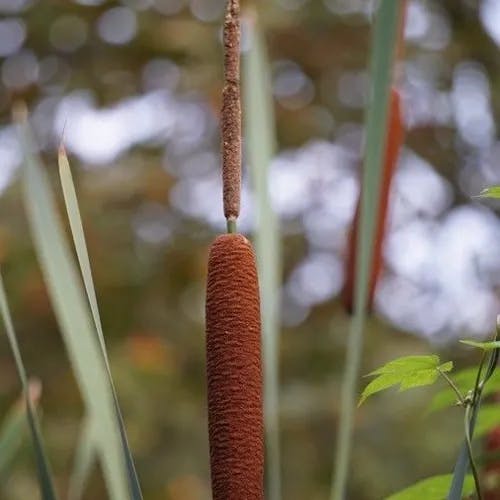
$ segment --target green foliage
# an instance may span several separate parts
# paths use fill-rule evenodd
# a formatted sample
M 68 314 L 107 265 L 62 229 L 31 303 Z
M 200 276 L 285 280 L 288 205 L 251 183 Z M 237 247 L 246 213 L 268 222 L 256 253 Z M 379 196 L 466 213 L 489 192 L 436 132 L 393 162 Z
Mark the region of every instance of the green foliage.
M 116 392 L 113 381 L 105 344 L 104 336 L 91 269 L 90 262 L 77 198 L 69 162 L 63 146 L 61 144 L 58 157 L 59 171 L 64 198 L 74 244 L 84 285 L 92 314 L 94 324 L 107 374 L 107 378 L 111 389 L 123 451 L 127 467 L 128 481 L 133 499 L 140 499 L 142 496 L 131 452 L 129 446 Z M 95 425 L 89 424 L 89 428 L 93 431 L 91 435 L 92 440 L 82 443 L 83 449 L 80 453 L 84 457 L 93 454 L 91 442 L 98 448 L 98 440 L 95 439 L 97 431 Z M 83 472 L 79 474 L 75 472 L 77 478 L 84 472 L 90 470 L 90 466 L 86 467 L 80 467 Z M 86 481 L 82 480 L 78 484 L 84 485 Z M 92 463 L 92 458 L 87 458 L 88 462 Z
M 269 168 L 276 149 L 276 137 L 274 107 L 272 95 L 271 72 L 267 55 L 264 38 L 255 16 L 248 16 L 248 36 L 251 43 L 250 49 L 242 59 L 243 81 L 243 98 L 245 125 L 245 142 L 256 205 L 256 221 L 255 244 L 260 286 L 263 347 L 264 401 L 266 444 L 266 474 L 268 486 L 266 496 L 271 500 L 279 500 L 281 496 L 281 478 L 279 428 L 279 354 L 281 259 L 281 249 L 280 232 L 277 217 L 271 205 L 269 189 Z
M 461 370 L 450 376 L 453 381 L 462 394 L 464 394 L 473 389 L 477 373 L 477 368 L 475 367 Z M 457 399 L 456 395 L 452 389 L 448 386 L 444 388 L 437 393 L 436 393 L 431 402 L 428 411 L 431 412 L 438 411 L 448 407 L 452 406 L 456 403 Z M 482 392 L 483 396 L 487 396 L 499 391 L 500 391 L 500 372 L 495 371 L 488 383 L 484 387 Z
M 13 355 L 20 380 L 22 386 L 27 418 L 32 438 L 34 449 L 39 482 L 41 494 L 43 500 L 53 500 L 57 499 L 52 480 L 52 475 L 50 465 L 46 454 L 37 413 L 33 402 L 26 370 L 24 366 L 15 331 L 4 287 L 2 276 L 0 272 L 0 310 L 4 326 Z
M 24 200 L 38 256 L 49 293 L 85 404 L 87 414 L 99 422 L 97 441 L 99 445 L 99 453 L 110 497 L 116 500 L 131 498 L 129 487 L 130 473 L 122 442 L 123 438 L 120 431 L 119 416 L 116 411 L 112 388 L 99 340 L 94 327 L 88 304 L 75 263 L 64 234 L 48 179 L 39 159 L 34 153 L 35 149 L 27 123 L 21 126 L 21 137 L 24 153 L 23 185 L 24 189 Z
M 404 391 L 409 389 L 433 384 L 439 376 L 440 372 L 448 372 L 452 370 L 453 366 L 452 362 L 441 364 L 438 355 L 423 355 L 421 356 L 410 356 L 399 358 L 389 362 L 382 367 L 369 374 L 369 376 L 377 376 L 365 388 L 360 399 L 359 406 L 370 396 L 376 393 L 399 384 L 399 390 Z
M 477 196 L 480 198 L 489 198 L 500 199 L 500 186 L 492 186 L 482 190 L 480 194 Z
M 365 117 L 366 141 L 362 174 L 360 216 L 356 254 L 356 277 L 354 287 L 354 315 L 351 321 L 346 357 L 341 398 L 341 408 L 338 432 L 338 441 L 334 466 L 334 478 L 331 491 L 331 500 L 337 500 L 345 497 L 351 442 L 353 415 L 355 410 L 357 389 L 364 339 L 364 334 L 372 261 L 372 253 L 380 195 L 385 139 L 387 129 L 390 89 L 393 72 L 394 57 L 402 11 L 404 3 L 397 0 L 388 0 L 379 3 L 375 18 L 372 40 L 369 99 Z
M 422 480 L 407 488 L 386 498 L 386 500 L 445 500 L 452 480 L 452 474 L 446 474 L 432 477 Z M 472 476 L 467 476 L 465 480 L 463 497 L 466 497 L 474 492 L 474 482 Z
M 460 342 L 466 345 L 484 350 L 485 351 L 491 351 L 495 349 L 500 348 L 500 341 L 496 341 L 480 342 L 468 340 L 460 340 Z
M 479 437 L 483 436 L 492 430 L 500 425 L 500 405 L 497 403 L 483 405 L 478 415 L 475 431 L 474 437 Z

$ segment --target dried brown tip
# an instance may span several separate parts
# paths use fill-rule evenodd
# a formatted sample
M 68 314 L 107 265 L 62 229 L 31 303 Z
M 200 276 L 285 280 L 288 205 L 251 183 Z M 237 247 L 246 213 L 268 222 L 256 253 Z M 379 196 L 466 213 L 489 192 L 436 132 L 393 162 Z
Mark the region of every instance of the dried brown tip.
M 211 246 L 208 267 L 206 314 L 206 333 L 209 429 L 212 492 L 214 500 L 263 500 L 263 478 L 264 456 L 260 317 L 258 281 L 254 253 L 250 243 L 240 234 L 220 235 Z
M 224 214 L 226 218 L 235 220 L 239 216 L 240 206 L 241 176 L 241 109 L 240 86 L 240 33 L 239 4 L 238 0 L 229 0 L 227 6 L 224 27 L 224 83 L 222 101 L 223 99 L 221 118 L 222 151 L 223 167 L 223 194 Z

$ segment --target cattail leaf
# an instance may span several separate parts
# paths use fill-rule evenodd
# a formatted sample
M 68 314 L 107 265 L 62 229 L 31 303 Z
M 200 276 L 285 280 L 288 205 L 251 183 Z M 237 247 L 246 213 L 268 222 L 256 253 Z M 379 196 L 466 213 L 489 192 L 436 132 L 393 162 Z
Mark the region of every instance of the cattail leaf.
M 121 500 L 132 498 L 127 481 L 128 473 L 113 396 L 100 344 L 94 330 L 91 316 L 85 294 L 58 215 L 48 179 L 35 152 L 35 148 L 27 124 L 21 122 L 20 133 L 24 155 L 23 183 L 25 204 L 36 250 L 52 303 L 85 404 L 88 415 L 99 421 L 99 453 L 109 494 L 113 500 Z
M 369 294 L 369 286 L 376 225 L 377 211 L 379 205 L 383 160 L 387 131 L 390 89 L 393 71 L 393 63 L 402 22 L 405 3 L 399 0 L 385 0 L 378 3 L 373 32 L 371 61 L 369 99 L 366 115 L 366 138 L 363 167 L 359 233 L 356 244 L 356 260 L 357 266 L 354 287 L 354 314 L 351 320 L 350 327 L 341 396 L 341 407 L 338 430 L 338 436 L 331 493 L 331 500 L 341 500 L 345 495 L 350 460 L 351 440 L 358 382 L 363 346 L 363 340 Z
M 270 68 L 265 47 L 265 42 L 255 15 L 252 11 L 245 19 L 250 46 L 242 61 L 246 156 L 248 161 L 255 199 L 256 215 L 255 245 L 257 260 L 261 298 L 261 311 L 263 346 L 264 394 L 264 407 L 266 442 L 267 497 L 271 500 L 279 500 L 281 496 L 281 479 L 279 429 L 279 358 L 281 257 L 280 235 L 277 217 L 271 206 L 269 190 L 269 170 L 276 148 L 275 142 L 276 132 L 270 77 Z
M 105 344 L 103 330 L 96 295 L 88 252 L 77 198 L 68 157 L 62 143 L 58 153 L 59 173 L 70 227 L 83 281 L 90 307 L 95 328 L 99 341 L 108 379 L 111 389 L 123 448 L 126 460 L 128 479 L 133 498 L 138 500 L 142 497 L 133 459 L 129 446 L 116 392 L 113 381 Z
M 24 366 L 15 331 L 9 307 L 1 273 L 0 274 L 0 311 L 7 336 L 14 358 L 17 370 L 22 384 L 26 414 L 34 448 L 38 476 L 42 500 L 54 500 L 57 498 L 52 479 L 51 468 L 46 454 L 38 417 L 32 396 L 26 370 Z
M 24 395 L 22 395 L 10 409 L 4 418 L 0 430 L 0 480 L 6 480 L 11 463 L 20 452 L 25 442 L 28 435 L 29 429 L 27 418 L 27 408 Z M 29 397 L 31 398 L 33 409 L 37 406 L 41 390 L 41 384 L 37 381 L 30 381 L 28 388 Z
M 438 379 L 440 372 L 448 372 L 452 370 L 453 366 L 452 362 L 441 364 L 438 356 L 434 355 L 428 356 L 410 356 L 397 359 L 390 362 L 370 374 L 377 377 L 367 385 L 363 391 L 358 405 L 360 405 L 370 396 L 388 388 L 398 385 L 401 392 L 412 388 L 431 385 Z
M 422 480 L 407 488 L 386 498 L 386 500 L 443 500 L 448 497 L 446 496 L 452 480 L 452 474 L 446 474 L 432 477 Z M 474 493 L 475 489 L 473 477 L 468 475 L 465 479 L 464 488 L 464 496 L 468 496 Z
M 98 436 L 97 422 L 93 418 L 86 417 L 83 422 L 82 428 L 80 432 L 74 460 L 74 464 L 69 487 L 68 496 L 68 500 L 79 500 L 83 497 L 84 490 L 89 478 L 96 460 L 97 456 L 96 452 L 98 448 L 97 440 Z
M 483 189 L 481 192 L 477 197 L 480 198 L 489 198 L 500 199 L 500 186 L 493 186 Z

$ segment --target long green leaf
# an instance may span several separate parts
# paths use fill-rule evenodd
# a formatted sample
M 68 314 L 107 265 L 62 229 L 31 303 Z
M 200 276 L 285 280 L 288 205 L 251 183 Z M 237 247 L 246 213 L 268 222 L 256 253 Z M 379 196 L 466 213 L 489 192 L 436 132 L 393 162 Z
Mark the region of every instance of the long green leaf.
M 403 1 L 398 0 L 384 0 L 379 3 L 373 34 L 371 70 L 371 82 L 368 107 L 366 117 L 366 144 L 364 153 L 359 236 L 356 251 L 356 260 L 358 267 L 356 274 L 354 316 L 351 320 L 341 396 L 341 407 L 339 421 L 337 446 L 331 494 L 331 500 L 344 500 L 345 494 L 350 456 L 353 420 L 356 403 L 357 385 L 362 354 L 364 329 L 365 325 L 372 251 L 374 243 L 376 220 L 378 211 L 383 157 L 388 119 L 389 96 L 393 62 L 398 33 L 399 22 L 402 18 Z
M 26 440 L 29 429 L 27 418 L 27 410 L 24 393 L 20 398 L 12 407 L 8 412 L 3 421 L 0 430 L 0 481 L 4 481 L 7 477 L 10 466 Z M 28 393 L 33 405 L 35 409 L 40 396 L 41 384 L 37 381 L 30 381 Z
M 247 20 L 248 34 L 251 46 L 243 61 L 243 87 L 246 140 L 246 149 L 255 196 L 257 213 L 255 239 L 260 284 L 264 369 L 264 402 L 267 451 L 266 462 L 269 500 L 280 500 L 281 494 L 280 448 L 279 433 L 279 333 L 280 327 L 279 308 L 281 264 L 280 253 L 280 236 L 277 218 L 272 208 L 269 193 L 269 169 L 276 147 L 275 142 L 276 132 L 270 78 L 270 71 L 263 36 L 259 29 L 255 16 L 249 16 Z
M 82 497 L 94 464 L 98 447 L 97 439 L 98 437 L 98 422 L 88 416 L 84 420 L 76 450 L 72 475 L 70 481 L 68 496 L 68 500 L 80 500 Z
M 134 499 L 141 499 L 142 495 L 131 452 L 129 447 L 122 415 L 113 381 L 105 344 L 104 336 L 91 269 L 90 262 L 76 193 L 69 162 L 64 148 L 61 144 L 58 157 L 59 171 L 62 188 L 72 235 L 81 273 L 100 345 L 114 402 L 123 450 L 126 460 L 129 486 Z
M 5 329 L 8 339 L 15 361 L 16 366 L 22 385 L 26 408 L 26 413 L 33 443 L 40 487 L 43 500 L 53 500 L 57 499 L 52 480 L 52 475 L 50 465 L 46 454 L 37 413 L 30 395 L 30 389 L 28 379 L 17 340 L 3 282 L 2 274 L 0 272 L 0 310 Z
M 99 453 L 109 494 L 115 500 L 123 500 L 131 497 L 127 481 L 128 471 L 121 441 L 120 430 L 105 363 L 99 342 L 92 326 L 92 320 L 78 274 L 62 228 L 48 180 L 36 154 L 27 124 L 23 123 L 20 127 L 20 134 L 25 154 L 23 176 L 24 200 L 37 253 L 55 312 L 66 346 L 85 404 L 88 415 L 99 422 Z

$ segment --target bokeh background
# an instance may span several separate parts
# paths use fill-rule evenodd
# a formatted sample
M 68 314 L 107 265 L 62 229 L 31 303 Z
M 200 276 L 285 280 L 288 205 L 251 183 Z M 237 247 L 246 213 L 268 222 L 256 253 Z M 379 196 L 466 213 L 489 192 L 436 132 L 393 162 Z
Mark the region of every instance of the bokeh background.
M 12 103 L 21 98 L 28 103 L 39 146 L 61 202 L 55 155 L 62 134 L 73 166 L 114 375 L 146 499 L 193 500 L 210 499 L 204 368 L 204 293 L 207 249 L 215 234 L 223 229 L 218 128 L 222 74 L 221 24 L 225 0 L 0 0 L 0 260 L 28 371 L 42 381 L 43 428 L 59 489 L 66 490 L 83 409 L 33 251 L 17 180 L 22 155 L 10 117 Z M 496 0 L 408 0 L 406 52 L 398 74 L 404 105 L 406 138 L 392 192 L 383 277 L 377 289 L 376 310 L 367 326 L 363 374 L 396 356 L 434 351 L 462 366 L 477 362 L 477 354 L 457 346 L 456 339 L 490 336 L 500 307 L 500 221 L 495 203 L 473 199 L 484 187 L 500 182 L 500 146 L 496 124 L 500 111 L 500 2 Z M 259 0 L 242 4 L 257 11 L 268 44 L 279 151 L 269 170 L 270 191 L 283 239 L 283 261 L 280 410 L 284 499 L 325 499 L 329 492 L 348 317 L 338 298 L 343 285 L 346 241 L 358 195 L 373 2 L 366 0 Z M 399 395 L 392 391 L 374 398 L 357 412 L 349 499 L 376 500 L 421 478 L 451 470 L 461 439 L 461 414 L 456 408 L 428 417 L 425 410 L 433 390 L 422 389 Z M 0 484 L 0 499 L 37 499 L 36 478 L 28 441 Z M 5 414 L 19 395 L 20 387 L 6 339 L 0 337 L 0 414 Z M 245 179 L 241 230 L 251 236 L 255 223 L 251 187 Z M 86 499 L 106 498 L 101 473 L 95 468 Z M 249 49 L 243 28 L 243 52 Z

